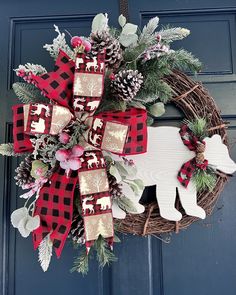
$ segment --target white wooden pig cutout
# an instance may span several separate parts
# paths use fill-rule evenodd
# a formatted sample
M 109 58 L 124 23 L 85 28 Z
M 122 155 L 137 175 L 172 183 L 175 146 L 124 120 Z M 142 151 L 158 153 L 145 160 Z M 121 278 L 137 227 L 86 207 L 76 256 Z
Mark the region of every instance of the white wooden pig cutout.
M 138 173 L 137 177 L 143 179 L 145 187 L 146 186 L 156 185 L 156 196 L 160 211 L 160 214 L 163 218 L 174 221 L 178 221 L 182 218 L 182 214 L 175 208 L 176 192 L 177 187 L 182 206 L 184 209 L 187 215 L 198 217 L 202 219 L 206 218 L 206 213 L 201 207 L 197 205 L 197 193 L 195 185 L 191 180 L 186 189 L 177 179 L 177 174 L 183 163 L 184 163 L 195 157 L 195 152 L 189 150 L 183 143 L 179 133 L 179 128 L 175 127 L 148 127 L 148 142 L 147 153 L 128 157 L 128 158 L 133 159 L 138 169 Z M 208 137 L 204 139 L 206 146 L 204 154 L 206 159 L 208 160 L 209 165 L 225 173 L 230 174 L 234 173 L 236 170 L 236 163 L 230 158 L 227 146 L 223 144 L 220 135 L 214 135 L 210 138 Z

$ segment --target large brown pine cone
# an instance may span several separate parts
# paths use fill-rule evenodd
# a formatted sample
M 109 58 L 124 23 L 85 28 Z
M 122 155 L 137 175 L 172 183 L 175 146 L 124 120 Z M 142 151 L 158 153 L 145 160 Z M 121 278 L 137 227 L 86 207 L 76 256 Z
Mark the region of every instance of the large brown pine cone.
M 31 173 L 32 163 L 33 159 L 32 155 L 28 155 L 30 156 L 26 156 L 26 157 L 20 164 L 16 169 L 15 172 L 16 172 L 16 176 L 13 178 L 16 180 L 16 184 L 21 187 L 26 184 L 28 184 L 34 182 L 34 178 L 32 177 L 30 173 Z
M 122 50 L 119 41 L 112 36 L 110 35 L 108 31 L 100 31 L 102 32 L 93 33 L 91 36 L 91 42 L 92 46 L 91 51 L 94 55 L 96 55 L 100 52 L 102 52 L 105 48 L 106 52 L 105 63 L 108 68 L 114 68 L 112 69 L 118 68 L 122 60 Z
M 125 101 L 129 101 L 133 99 L 136 95 L 140 89 L 141 85 L 143 82 L 143 77 L 141 73 L 140 73 L 136 70 L 121 70 L 123 71 L 119 71 L 114 77 L 114 80 L 111 81 L 111 90 L 114 95 L 121 99 Z

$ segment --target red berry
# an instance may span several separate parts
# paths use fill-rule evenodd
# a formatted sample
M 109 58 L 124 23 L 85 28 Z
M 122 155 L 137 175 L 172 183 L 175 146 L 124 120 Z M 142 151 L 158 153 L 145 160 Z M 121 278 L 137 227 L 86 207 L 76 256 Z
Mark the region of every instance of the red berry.
M 85 40 L 83 40 L 83 42 L 84 48 L 86 52 L 90 52 L 91 50 L 91 43 L 89 41 Z
M 75 48 L 80 46 L 83 42 L 82 38 L 78 36 L 75 36 L 71 38 L 71 45 Z
M 113 81 L 114 79 L 115 81 L 115 75 L 116 74 L 112 73 L 109 75 L 109 79 Z
M 84 152 L 84 148 L 83 147 L 79 145 L 75 145 L 72 149 L 72 154 L 73 156 L 71 157 L 75 156 L 80 157 Z
M 77 158 L 71 158 L 68 160 L 69 168 L 72 170 L 78 170 L 81 166 L 81 161 Z
M 62 150 L 58 150 L 55 155 L 56 159 L 61 162 L 65 161 L 70 157 L 71 153 L 71 151 L 64 149 L 60 149 Z
M 63 133 L 60 133 L 59 137 L 59 141 L 64 144 L 67 144 L 69 142 L 70 138 L 70 136 L 65 132 L 61 132 Z

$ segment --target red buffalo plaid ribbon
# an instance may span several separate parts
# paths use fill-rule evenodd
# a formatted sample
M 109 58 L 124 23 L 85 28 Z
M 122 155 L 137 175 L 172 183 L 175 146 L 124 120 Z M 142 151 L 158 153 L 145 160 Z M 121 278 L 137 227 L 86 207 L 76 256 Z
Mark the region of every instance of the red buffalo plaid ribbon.
M 205 158 L 202 162 L 198 162 L 195 156 L 194 158 L 184 163 L 178 173 L 177 178 L 181 184 L 185 187 L 187 187 L 195 170 L 197 169 L 206 170 L 208 166 L 208 162 Z M 179 132 L 182 140 L 185 146 L 187 146 L 189 150 L 194 151 L 197 153 L 197 151 L 199 144 L 201 144 L 205 145 L 205 141 L 201 140 L 196 136 L 193 133 L 190 129 L 185 123 L 184 125 L 182 125 Z
M 34 214 L 40 216 L 40 227 L 34 231 L 33 236 L 35 250 L 44 238 L 49 234 L 57 256 L 60 256 L 71 226 L 72 219 L 73 201 L 75 186 L 79 186 L 80 196 L 84 221 L 86 246 L 88 251 L 100 234 L 112 245 L 114 232 L 109 187 L 104 158 L 101 150 L 106 150 L 121 155 L 145 153 L 147 144 L 147 128 L 146 123 L 147 115 L 145 110 L 133 108 L 123 112 L 105 112 L 94 115 L 100 103 L 103 91 L 104 83 L 105 53 L 98 54 L 98 56 L 87 56 L 83 54 L 78 54 L 76 62 L 72 61 L 64 52 L 60 51 L 56 62 L 54 71 L 40 76 L 32 76 L 33 82 L 54 104 L 37 104 L 19 105 L 13 107 L 14 147 L 16 152 L 23 152 L 28 151 L 32 152 L 33 148 L 30 140 L 30 136 L 38 133 L 55 135 L 62 131 L 72 120 L 78 120 L 83 124 L 89 126 L 83 135 L 85 151 L 81 157 L 82 167 L 77 171 L 70 171 L 69 175 L 58 165 L 48 182 L 44 184 L 39 193 Z

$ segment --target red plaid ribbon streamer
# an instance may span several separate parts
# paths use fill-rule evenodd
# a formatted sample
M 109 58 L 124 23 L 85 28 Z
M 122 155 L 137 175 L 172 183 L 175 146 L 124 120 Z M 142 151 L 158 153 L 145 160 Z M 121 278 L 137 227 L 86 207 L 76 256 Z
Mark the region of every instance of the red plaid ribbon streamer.
M 40 216 L 40 227 L 34 231 L 33 236 L 33 241 L 35 250 L 39 246 L 42 240 L 50 233 L 50 238 L 53 243 L 57 257 L 61 256 L 60 255 L 69 232 L 71 225 L 73 209 L 73 199 L 75 186 L 78 181 L 78 171 L 70 171 L 69 177 L 65 174 L 65 170 L 59 167 L 54 173 L 50 179 L 50 182 L 45 183 L 40 191 L 40 195 L 36 203 L 36 208 L 34 214 Z
M 25 123 L 24 110 L 24 106 L 23 104 L 19 104 L 12 107 L 13 115 L 13 135 L 14 147 L 14 151 L 17 153 L 32 152 L 33 148 L 32 143 L 30 139 L 30 135 L 25 133 Z
M 201 163 L 197 163 L 196 161 L 196 157 L 194 157 L 194 158 L 190 160 L 183 164 L 178 173 L 177 178 L 181 184 L 185 187 L 187 187 L 195 170 L 197 169 L 206 170 L 208 165 L 208 161 L 206 159 Z M 192 151 L 197 151 L 197 145 L 200 143 L 205 145 L 205 142 L 196 137 L 186 124 L 182 125 L 179 132 L 182 140 L 185 146 L 186 146 Z
M 105 53 L 101 53 L 96 58 L 79 54 L 76 60 L 76 64 L 62 51 L 60 50 L 56 63 L 54 72 L 44 74 L 40 76 L 33 76 L 35 85 L 44 92 L 46 96 L 58 105 L 37 104 L 33 105 L 20 105 L 13 107 L 14 121 L 14 145 L 15 151 L 23 152 L 32 148 L 29 134 L 43 133 L 48 134 L 58 134 L 59 130 L 51 128 L 58 120 L 57 111 L 64 111 L 59 121 L 64 120 L 67 125 L 72 118 L 72 113 L 90 126 L 84 134 L 85 140 L 95 148 L 90 151 L 85 151 L 81 158 L 82 166 L 78 171 L 71 171 L 68 178 L 64 169 L 59 168 L 54 172 L 49 181 L 41 188 L 36 204 L 35 215 L 39 215 L 41 220 L 40 227 L 34 231 L 34 247 L 37 248 L 45 236 L 49 234 L 59 258 L 72 223 L 73 200 L 75 185 L 79 184 L 80 195 L 82 204 L 85 232 L 86 246 L 88 251 L 100 234 L 112 245 L 114 232 L 108 181 L 106 173 L 105 161 L 101 150 L 107 150 L 121 155 L 142 153 L 146 152 L 147 140 L 147 132 L 146 123 L 147 115 L 145 110 L 131 108 L 125 112 L 106 112 L 93 116 L 99 105 L 103 91 L 104 77 L 104 64 Z

